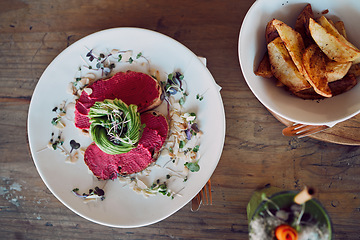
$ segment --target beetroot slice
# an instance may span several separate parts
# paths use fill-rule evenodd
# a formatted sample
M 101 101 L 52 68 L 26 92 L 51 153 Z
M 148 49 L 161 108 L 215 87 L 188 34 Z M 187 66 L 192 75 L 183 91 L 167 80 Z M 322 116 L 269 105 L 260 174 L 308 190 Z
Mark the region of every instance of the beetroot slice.
M 168 131 L 168 125 L 165 116 L 153 111 L 141 113 L 141 123 L 146 125 L 137 147 L 127 153 L 112 155 L 105 153 L 98 148 L 94 142 L 86 149 L 84 157 L 85 162 L 94 175 L 100 179 L 106 180 L 109 179 L 115 179 L 118 174 L 125 175 L 142 171 L 155 161 L 154 156 L 162 147 L 167 137 Z
M 125 72 L 121 72 L 117 73 L 112 77 L 106 80 L 99 80 L 87 87 L 92 89 L 90 96 L 84 91 L 82 93 L 76 104 L 75 116 L 80 113 L 80 114 L 87 115 L 91 106 L 98 101 L 102 101 L 106 99 L 110 99 L 112 100 L 116 98 L 120 99 L 128 105 L 133 104 L 138 106 L 138 111 L 141 112 L 145 111 L 150 108 L 155 107 L 155 105 L 160 103 L 161 88 L 157 81 L 149 75 L 138 72 L 129 71 Z M 87 129 L 90 125 L 85 121 L 90 121 L 86 118 L 80 117 L 75 117 L 75 126 L 81 129 Z
M 154 130 L 157 130 L 159 135 L 160 135 L 163 143 L 164 143 L 168 135 L 169 127 L 166 118 L 161 114 L 155 111 L 147 111 L 149 112 L 142 113 L 140 117 L 141 117 L 141 122 L 147 125 L 146 126 L 146 127 Z
M 134 149 L 126 153 L 122 154 L 112 155 L 105 153 L 98 148 L 96 144 L 92 143 L 85 152 L 84 158 L 85 162 L 94 175 L 100 179 L 106 180 L 109 179 L 115 179 L 118 175 L 118 173 L 124 175 L 133 173 L 138 172 L 146 168 L 154 159 L 153 159 L 149 150 L 140 144 Z

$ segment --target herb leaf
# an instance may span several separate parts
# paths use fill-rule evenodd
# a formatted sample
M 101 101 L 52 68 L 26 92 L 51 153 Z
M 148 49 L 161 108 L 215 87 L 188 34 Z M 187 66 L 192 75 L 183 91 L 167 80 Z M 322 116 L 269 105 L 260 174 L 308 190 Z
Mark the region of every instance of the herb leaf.
M 199 167 L 198 161 L 196 162 L 187 162 L 183 165 L 186 167 L 192 172 L 198 172 L 200 169 L 200 165 Z
M 198 145 L 197 145 L 193 148 L 193 152 L 198 152 L 200 146 Z
M 71 140 L 70 143 L 71 148 L 70 153 L 75 149 L 75 150 L 79 148 L 80 148 L 80 144 L 75 141 L 76 140 Z
M 179 100 L 179 104 L 182 105 L 184 105 L 185 101 L 185 98 L 183 97 L 182 96 Z

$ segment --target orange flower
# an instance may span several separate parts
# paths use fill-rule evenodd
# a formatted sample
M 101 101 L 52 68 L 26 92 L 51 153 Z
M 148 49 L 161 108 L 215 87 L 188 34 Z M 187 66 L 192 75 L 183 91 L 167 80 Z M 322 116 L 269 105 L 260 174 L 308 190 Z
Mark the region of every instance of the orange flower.
M 275 235 L 277 239 L 278 240 L 296 240 L 298 239 L 298 235 L 296 230 L 290 226 L 288 225 L 279 225 L 275 230 Z

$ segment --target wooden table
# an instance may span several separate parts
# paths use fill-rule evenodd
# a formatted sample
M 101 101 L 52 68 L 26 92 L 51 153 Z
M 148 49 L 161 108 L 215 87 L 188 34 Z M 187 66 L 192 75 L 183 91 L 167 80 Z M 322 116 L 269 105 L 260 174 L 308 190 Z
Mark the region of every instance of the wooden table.
M 308 184 L 317 189 L 316 198 L 321 201 L 331 216 L 334 227 L 335 239 L 358 239 L 360 223 L 360 147 L 340 145 L 309 138 L 298 139 L 281 136 L 281 130 L 285 127 L 267 111 L 254 96 L 245 82 L 238 63 L 237 46 L 239 30 L 244 17 L 254 0 L 208 0 L 188 1 L 140 0 L 136 1 L 94 0 L 63 1 L 47 0 L 1 0 L 0 5 L 0 48 L 1 64 L 0 79 L 1 83 L 0 94 L 0 239 L 247 239 L 248 229 L 246 215 L 246 206 L 254 190 L 268 184 L 285 189 L 301 189 Z M 196 54 L 207 58 L 209 69 L 220 86 L 226 113 L 226 139 L 222 157 L 212 177 L 213 206 L 202 206 L 199 212 L 190 212 L 190 203 L 165 220 L 146 227 L 130 229 L 109 228 L 85 220 L 68 209 L 53 196 L 39 177 L 28 149 L 26 125 L 29 104 L 33 91 L 42 73 L 50 62 L 65 48 L 84 36 L 103 29 L 126 26 L 139 27 L 154 30 L 172 37 L 187 46 Z

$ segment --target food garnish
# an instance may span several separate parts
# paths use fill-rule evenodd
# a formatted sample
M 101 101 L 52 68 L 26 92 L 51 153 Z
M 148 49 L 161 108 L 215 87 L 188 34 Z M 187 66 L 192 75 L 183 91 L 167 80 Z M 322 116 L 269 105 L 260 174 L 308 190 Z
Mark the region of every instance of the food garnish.
M 58 107 L 54 107 L 52 110 L 52 112 L 54 112 L 58 115 L 51 120 L 51 124 L 55 126 L 55 127 L 59 129 L 63 129 L 66 125 L 65 124 L 62 120 L 62 117 L 66 115 L 66 101 L 62 101 L 64 102 Z
M 90 126 L 90 136 L 101 150 L 109 154 L 119 154 L 128 152 L 132 149 L 135 148 L 141 136 L 142 130 L 140 119 L 140 115 L 137 111 L 137 105 L 128 105 L 119 99 L 115 99 L 113 100 L 105 100 L 102 102 L 97 102 L 90 108 L 89 115 L 91 125 Z
M 200 167 L 198 163 L 199 160 L 195 162 L 186 162 L 184 165 L 192 172 L 198 172 L 200 169 Z
M 197 94 L 196 97 L 197 100 L 202 101 L 204 98 L 204 96 L 199 94 Z
M 279 226 L 275 229 L 275 235 L 277 239 L 278 240 L 296 240 L 298 239 L 298 235 L 296 230 L 290 226 L 285 224 L 283 224 Z
M 60 131 L 58 135 L 55 139 L 54 136 L 55 136 L 53 132 L 52 135 L 52 137 L 49 142 L 48 145 L 49 148 L 55 150 L 59 149 L 63 149 L 62 146 L 64 143 L 64 141 L 61 135 L 61 133 Z
M 80 194 L 78 188 L 74 188 L 72 191 L 75 195 L 79 197 L 84 199 L 85 203 L 86 202 L 90 200 L 93 200 L 100 199 L 102 202 L 105 198 L 105 193 L 103 189 L 101 189 L 97 186 L 93 189 L 89 189 L 88 193 L 86 193 Z
M 182 105 L 185 103 L 186 97 L 188 95 L 185 90 L 183 86 L 183 81 L 184 77 L 180 72 L 176 72 L 174 73 L 168 74 L 166 82 L 161 82 L 163 89 L 163 93 L 161 97 L 161 99 L 166 101 L 169 106 L 170 102 L 170 96 L 179 93 L 182 95 L 179 100 L 179 104 Z
M 75 149 L 75 150 L 80 148 L 80 143 L 78 143 L 74 140 L 71 140 L 70 143 L 71 148 L 70 153 Z
M 170 121 L 170 130 L 169 137 L 166 142 L 164 148 L 168 153 L 170 157 L 172 162 L 176 165 L 180 159 L 184 159 L 184 165 L 188 170 L 192 169 L 192 172 L 196 172 L 200 170 L 198 163 L 200 159 L 199 147 L 200 149 L 199 143 L 202 133 L 199 129 L 197 122 L 196 114 L 192 112 L 190 113 L 184 111 L 184 107 L 172 97 L 171 97 L 169 101 L 171 108 L 169 113 Z

